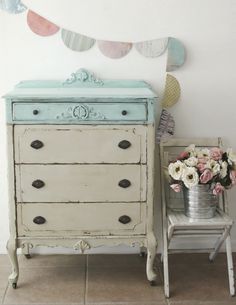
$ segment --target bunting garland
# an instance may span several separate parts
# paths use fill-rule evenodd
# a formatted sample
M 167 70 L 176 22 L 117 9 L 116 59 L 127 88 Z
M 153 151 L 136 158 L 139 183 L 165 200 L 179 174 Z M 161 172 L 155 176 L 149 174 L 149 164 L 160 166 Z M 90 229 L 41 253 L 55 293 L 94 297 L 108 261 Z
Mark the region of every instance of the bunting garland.
M 174 71 L 181 67 L 184 63 L 186 59 L 186 54 L 184 46 L 178 39 L 171 37 L 167 37 L 163 38 L 133 43 L 109 41 L 104 41 L 98 40 L 97 43 L 99 49 L 103 55 L 113 59 L 117 59 L 122 58 L 128 54 L 134 45 L 136 50 L 143 56 L 150 58 L 155 58 L 160 56 L 167 51 L 167 59 L 166 70 L 167 72 Z M 83 52 L 89 50 L 95 45 L 96 39 L 94 38 L 85 36 L 79 33 L 73 32 L 66 29 L 61 29 L 61 38 L 65 46 L 70 49 L 77 52 Z M 30 10 L 28 10 L 27 17 L 27 23 L 32 32 L 36 34 L 44 37 L 53 35 L 59 32 L 60 27 Z M 174 76 L 167 74 L 166 79 L 166 84 L 162 103 L 162 107 L 171 107 L 179 100 L 181 91 L 180 85 L 178 81 Z M 21 13 L 27 10 L 24 4 L 19 0 L 0 0 L 0 9 L 1 9 L 9 13 L 16 14 Z

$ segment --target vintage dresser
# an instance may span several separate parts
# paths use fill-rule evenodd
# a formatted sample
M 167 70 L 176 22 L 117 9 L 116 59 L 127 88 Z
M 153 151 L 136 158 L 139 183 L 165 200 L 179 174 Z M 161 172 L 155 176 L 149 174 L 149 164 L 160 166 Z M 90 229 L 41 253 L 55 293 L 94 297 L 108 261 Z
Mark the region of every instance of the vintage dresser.
M 23 253 L 29 257 L 29 250 L 38 246 L 63 247 L 73 248 L 82 252 L 94 247 L 120 245 L 138 246 L 142 249 L 147 248 L 147 278 L 152 284 L 156 276 L 153 270 L 153 263 L 156 251 L 156 240 L 153 230 L 153 196 L 155 129 L 154 118 L 154 110 L 156 102 L 156 95 L 146 83 L 141 81 L 128 81 L 100 80 L 85 69 L 80 69 L 64 82 L 56 81 L 27 81 L 19 83 L 12 92 L 6 95 L 8 150 L 10 229 L 10 236 L 7 247 L 12 266 L 12 272 L 9 278 L 12 287 L 16 289 L 19 273 L 17 249 L 22 248 Z

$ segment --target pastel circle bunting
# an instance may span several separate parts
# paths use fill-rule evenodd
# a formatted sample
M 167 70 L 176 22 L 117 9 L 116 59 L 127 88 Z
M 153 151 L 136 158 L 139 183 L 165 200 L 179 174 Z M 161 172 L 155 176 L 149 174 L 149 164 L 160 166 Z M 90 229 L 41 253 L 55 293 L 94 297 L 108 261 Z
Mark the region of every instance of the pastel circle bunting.
M 132 43 L 119 42 L 107 41 L 98 41 L 98 46 L 100 50 L 103 54 L 104 55 L 110 58 L 115 59 L 121 58 L 125 56 L 129 53 L 132 48 Z
M 135 44 L 135 46 L 138 52 L 144 56 L 146 57 L 150 57 L 152 58 L 160 56 L 165 52 L 168 44 L 168 38 L 161 38 L 163 39 L 158 39 L 141 42 Z
M 0 9 L 1 9 L 9 13 L 16 14 L 24 12 L 27 8 L 21 1 L 22 0 L 0 0 Z
M 173 76 L 167 73 L 166 80 L 164 95 L 162 101 L 162 108 L 168 108 L 172 106 L 177 103 L 179 99 L 181 94 L 181 90 L 180 85 L 177 79 Z
M 50 36 L 56 34 L 59 30 L 60 28 L 56 25 L 44 18 L 30 10 L 29 9 L 27 16 L 27 21 L 28 25 L 33 32 L 38 35 L 43 36 Z
M 169 39 L 168 46 L 167 64 L 166 71 L 168 72 L 176 70 L 184 64 L 186 56 L 184 45 L 178 39 L 170 37 Z
M 86 36 L 70 31 L 63 29 L 62 28 L 61 35 L 62 39 L 65 45 L 69 48 L 74 51 L 79 51 L 79 52 L 88 50 L 89 49 L 95 44 L 95 40 Z

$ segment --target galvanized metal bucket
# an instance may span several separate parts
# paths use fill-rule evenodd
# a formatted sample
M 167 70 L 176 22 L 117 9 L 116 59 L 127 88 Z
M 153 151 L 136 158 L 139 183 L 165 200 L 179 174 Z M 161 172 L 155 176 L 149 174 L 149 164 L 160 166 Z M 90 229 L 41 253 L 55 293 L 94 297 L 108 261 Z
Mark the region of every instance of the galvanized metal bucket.
M 215 196 L 212 192 L 209 185 L 202 185 L 200 184 L 193 187 L 190 189 L 184 187 L 183 190 L 184 197 L 185 215 L 191 218 L 196 219 L 206 219 L 213 218 L 215 215 L 216 209 L 218 202 L 218 196 Z

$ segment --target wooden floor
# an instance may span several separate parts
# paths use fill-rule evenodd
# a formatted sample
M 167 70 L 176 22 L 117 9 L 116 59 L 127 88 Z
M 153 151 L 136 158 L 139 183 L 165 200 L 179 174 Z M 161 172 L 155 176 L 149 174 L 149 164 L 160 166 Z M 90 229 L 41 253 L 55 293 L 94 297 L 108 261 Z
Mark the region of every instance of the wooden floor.
M 99 305 L 161 305 L 167 304 L 176 305 L 223 305 L 236 304 L 236 298 L 229 297 L 226 258 L 224 254 L 219 254 L 214 263 L 209 263 L 207 254 L 175 254 L 170 257 L 170 272 L 171 298 L 166 300 L 163 293 L 163 276 L 161 270 L 161 264 L 158 256 L 156 260 L 156 268 L 158 272 L 157 286 L 151 287 L 145 277 L 145 259 L 133 254 L 131 255 L 60 255 L 34 256 L 28 261 L 24 256 L 20 256 L 20 276 L 17 289 L 13 290 L 7 283 L 7 279 L 10 269 L 10 265 L 6 255 L 0 255 L 0 304 L 24 305 L 29 304 L 65 305 L 88 304 Z M 233 259 L 236 263 L 236 254 Z

